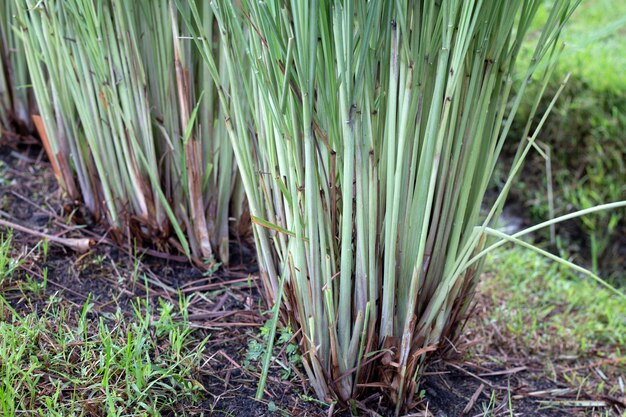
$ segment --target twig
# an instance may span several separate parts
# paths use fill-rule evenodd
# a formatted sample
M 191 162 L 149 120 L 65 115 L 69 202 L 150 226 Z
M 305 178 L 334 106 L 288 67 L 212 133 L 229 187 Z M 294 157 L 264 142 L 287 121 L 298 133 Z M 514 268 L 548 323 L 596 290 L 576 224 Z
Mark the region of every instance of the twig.
M 605 365 L 609 365 L 619 364 L 623 362 L 626 362 L 626 358 L 608 358 L 587 365 L 583 365 L 575 367 L 562 369 L 558 372 L 563 373 L 577 371 L 585 369 L 596 368 Z
M 94 240 L 87 238 L 62 238 L 40 232 L 20 225 L 12 222 L 0 219 L 0 226 L 1 226 L 17 230 L 21 232 L 49 240 L 51 242 L 59 244 L 70 248 L 79 253 L 84 253 L 90 250 L 95 244 Z
M 517 373 L 529 369 L 525 366 L 521 366 L 514 368 L 505 370 L 486 373 L 478 374 L 478 376 L 483 377 L 492 376 L 507 375 Z
M 473 407 L 483 390 L 485 385 L 481 383 L 477 390 L 476 390 L 463 410 L 461 414 L 463 415 L 469 413 Z
M 495 385 L 490 382 L 471 372 L 459 366 L 449 362 L 446 365 L 451 366 L 460 371 L 476 379 L 485 384 L 491 388 L 501 390 L 508 390 L 508 387 L 506 387 Z

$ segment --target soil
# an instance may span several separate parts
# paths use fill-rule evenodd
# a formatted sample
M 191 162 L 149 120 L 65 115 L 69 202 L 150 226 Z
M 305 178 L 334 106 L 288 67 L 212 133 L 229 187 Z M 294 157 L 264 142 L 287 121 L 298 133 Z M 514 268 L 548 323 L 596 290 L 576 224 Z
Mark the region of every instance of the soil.
M 249 341 L 258 335 L 258 329 L 266 319 L 261 312 L 267 310 L 260 300 L 255 260 L 249 247 L 233 244 L 232 252 L 241 255 L 227 268 L 220 268 L 210 276 L 175 257 L 139 248 L 135 251 L 116 245 L 107 238 L 106 230 L 94 223 L 78 204 L 63 199 L 41 148 L 31 145 L 19 148 L 0 147 L 0 218 L 40 232 L 68 237 L 89 237 L 99 243 L 86 254 L 78 254 L 64 247 L 51 244 L 46 256 L 31 254 L 24 263 L 22 272 L 41 279 L 47 267 L 47 292 L 57 293 L 61 301 L 79 309 L 89 298 L 94 305 L 94 314 L 109 314 L 119 309 L 132 316 L 132 303 L 140 296 L 156 304 L 161 297 L 177 303 L 179 292 L 190 296 L 189 319 L 202 335 L 211 335 L 204 353 L 204 364 L 199 373 L 207 392 L 204 402 L 194 405 L 182 404 L 191 414 L 234 416 L 346 416 L 351 415 L 339 406 L 333 410 L 311 399 L 312 395 L 298 378 L 282 380 L 280 376 L 282 369 L 277 365 L 272 369 L 263 402 L 254 400 L 259 369 L 242 366 Z M 426 371 L 422 386 L 423 394 L 421 402 L 408 416 L 482 416 L 487 408 L 493 411 L 486 415 L 546 416 L 594 415 L 588 408 L 548 408 L 546 401 L 569 400 L 577 396 L 570 389 L 549 379 L 540 367 L 492 359 L 499 352 L 494 348 L 486 360 L 469 362 L 466 354 L 435 360 Z M 353 408 L 358 415 L 393 415 L 380 395 L 375 394 L 355 404 Z M 13 234 L 14 252 L 26 254 L 38 243 L 39 238 L 15 230 Z M 9 296 L 9 301 L 21 312 L 37 309 L 39 301 Z M 471 352 L 474 336 L 467 333 L 457 350 Z

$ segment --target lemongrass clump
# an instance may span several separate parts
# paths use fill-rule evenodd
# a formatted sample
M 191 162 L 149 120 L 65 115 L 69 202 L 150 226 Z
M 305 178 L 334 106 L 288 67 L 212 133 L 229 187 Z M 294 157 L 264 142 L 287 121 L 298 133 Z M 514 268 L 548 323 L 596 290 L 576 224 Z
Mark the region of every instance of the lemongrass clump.
M 15 132 L 23 134 L 28 133 L 32 130 L 31 114 L 33 110 L 33 101 L 28 89 L 29 80 L 25 56 L 16 34 L 13 30 L 14 19 L 17 9 L 14 1 L 4 1 L 0 7 L 0 136 Z
M 224 118 L 216 104 L 217 98 L 214 80 L 199 63 L 201 57 L 188 39 L 181 38 L 179 28 L 184 8 L 179 11 L 169 1 L 55 0 L 9 0 L 19 5 L 19 24 L 40 116 L 36 121 L 57 177 L 70 197 L 79 199 L 121 239 L 133 237 L 141 244 L 153 244 L 162 249 L 173 246 L 199 262 L 216 258 L 228 262 L 228 241 L 231 197 L 235 196 L 233 217 L 240 210 L 242 202 L 238 189 L 233 154 L 225 131 Z M 209 7 L 203 11 L 204 30 L 210 31 L 214 23 Z
M 540 62 L 551 56 L 560 30 L 575 4 L 566 0 L 554 1 L 543 32 L 537 34 L 534 58 L 515 97 L 510 97 L 517 52 L 541 1 L 470 0 L 466 1 L 293 1 L 217 0 L 212 3 L 219 25 L 228 78 L 220 96 L 229 118 L 227 124 L 253 218 L 259 261 L 269 304 L 282 300 L 282 314 L 296 325 L 308 379 L 319 399 L 349 401 L 370 387 L 382 387 L 399 409 L 412 405 L 427 353 L 448 345 L 462 323 L 480 273 L 480 262 L 474 257 L 484 246 L 489 224 L 496 219 L 511 182 L 487 216 L 481 215 L 480 206 L 527 81 L 549 77 L 551 64 L 538 70 Z M 212 36 L 196 40 L 216 81 L 224 80 L 224 71 L 211 56 Z M 521 139 L 512 179 L 537 135 L 535 131 Z M 194 35 L 202 36 L 202 17 L 196 13 L 188 23 Z

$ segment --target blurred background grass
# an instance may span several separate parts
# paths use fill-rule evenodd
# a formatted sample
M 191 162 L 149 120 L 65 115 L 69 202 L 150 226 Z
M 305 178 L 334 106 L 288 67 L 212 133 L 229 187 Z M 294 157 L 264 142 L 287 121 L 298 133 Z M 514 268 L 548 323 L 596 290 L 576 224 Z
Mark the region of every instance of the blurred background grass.
M 626 199 L 626 2 L 619 0 L 584 0 L 573 15 L 562 36 L 565 48 L 538 113 L 543 112 L 569 71 L 571 76 L 539 139 L 550 148 L 554 209 L 556 216 L 602 203 Z M 556 231 L 560 238 L 553 242 L 553 249 L 581 264 L 589 266 L 617 285 L 626 286 L 626 209 L 589 216 L 560 225 Z M 511 201 L 517 215 L 527 224 L 533 224 L 550 216 L 545 158 L 536 152 L 530 155 L 516 185 L 511 192 Z M 511 133 L 513 137 L 505 151 L 504 163 L 514 156 L 517 139 L 523 134 L 525 121 L 533 105 L 529 100 L 523 104 Z M 538 31 L 547 16 L 550 5 L 549 1 L 542 9 L 535 24 Z M 530 59 L 532 40 L 521 51 L 526 60 Z M 499 177 L 504 179 L 507 173 L 503 165 Z M 548 241 L 548 231 L 538 239 Z M 541 88 L 537 83 L 530 88 Z

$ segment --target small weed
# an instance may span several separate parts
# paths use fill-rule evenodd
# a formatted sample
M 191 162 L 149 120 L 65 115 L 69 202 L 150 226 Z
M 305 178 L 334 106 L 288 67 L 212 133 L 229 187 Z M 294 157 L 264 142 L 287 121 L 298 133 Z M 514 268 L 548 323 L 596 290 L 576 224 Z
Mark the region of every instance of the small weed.
M 214 275 L 219 269 L 222 265 L 222 263 L 220 262 L 216 262 L 215 260 L 211 259 L 205 259 L 204 261 L 204 265 L 205 265 L 207 269 L 203 274 L 204 277 L 210 277 Z
M 10 255 L 10 251 L 12 238 L 12 234 L 10 231 L 6 234 L 0 234 L 0 286 L 4 281 L 4 280 L 10 277 L 13 272 L 19 265 L 19 260 L 14 258 Z
M 284 417 L 290 417 L 290 413 L 287 411 L 281 408 L 272 401 L 271 401 L 267 403 L 268 409 L 268 411 L 273 414 L 277 413 Z
M 488 403 L 483 402 L 482 407 L 483 417 L 488 417 L 493 415 L 494 410 L 496 406 L 496 391 L 492 390 L 489 401 Z
M 25 282 L 22 283 L 22 291 L 29 293 L 30 296 L 39 299 L 43 298 L 47 287 L 48 268 L 43 268 L 42 273 L 43 279 L 34 278 L 29 274 L 25 274 Z
M 302 363 L 298 345 L 294 341 L 294 336 L 293 331 L 290 326 L 285 326 L 277 328 L 278 336 L 274 348 L 278 353 L 273 361 L 280 366 L 282 370 L 280 375 L 281 379 L 286 380 L 292 378 L 292 366 L 298 366 Z M 248 347 L 244 361 L 244 366 L 250 369 L 255 368 L 262 359 L 266 349 L 269 332 L 269 321 L 259 329 L 259 338 L 253 338 L 248 342 Z M 288 360 L 286 364 L 280 357 L 283 352 Z

